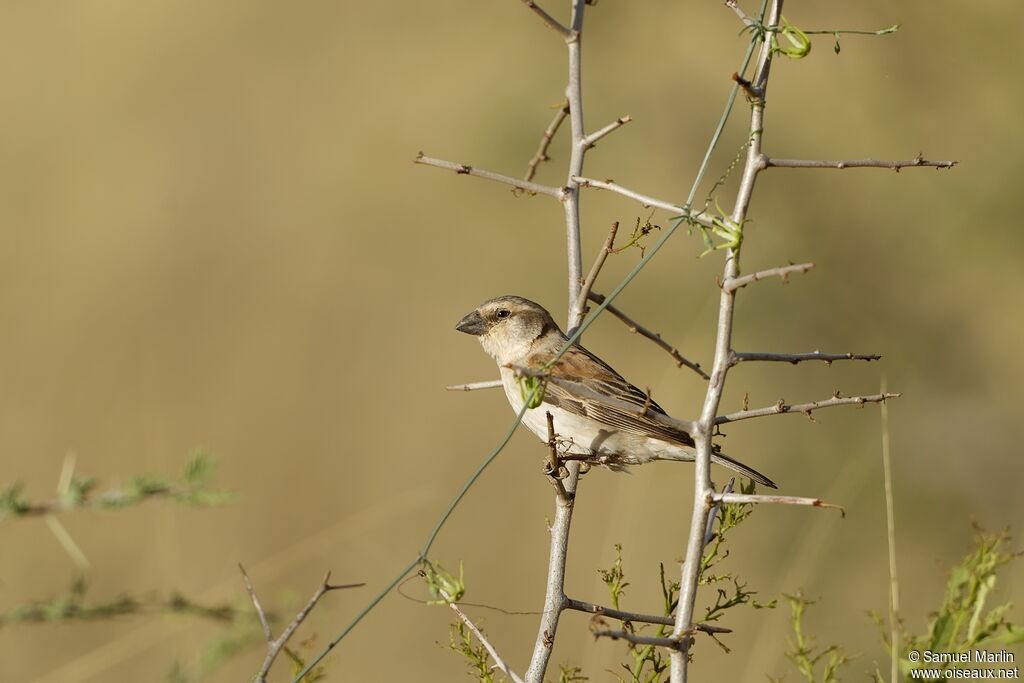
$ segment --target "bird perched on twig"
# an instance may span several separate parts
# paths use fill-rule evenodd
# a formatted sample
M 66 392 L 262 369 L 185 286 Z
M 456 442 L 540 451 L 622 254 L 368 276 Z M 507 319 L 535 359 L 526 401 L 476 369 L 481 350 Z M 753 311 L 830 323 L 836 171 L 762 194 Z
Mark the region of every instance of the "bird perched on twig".
M 526 410 L 521 422 L 544 441 L 549 440 L 546 413 L 551 412 L 555 431 L 564 443 L 563 453 L 616 469 L 657 460 L 693 461 L 695 457 L 694 441 L 687 432 L 666 425 L 652 418 L 651 414 L 668 415 L 648 394 L 628 382 L 605 362 L 578 344 L 573 344 L 559 360 L 546 370 L 549 381 L 544 389 L 541 405 Z M 540 370 L 550 363 L 567 342 L 567 338 L 545 308 L 525 298 L 508 295 L 486 301 L 458 322 L 457 330 L 477 337 L 485 350 L 498 364 L 506 396 L 516 413 L 522 408 L 527 397 L 517 378 L 517 368 Z M 766 486 L 776 488 L 775 483 L 766 476 L 720 452 L 716 447 L 710 460 Z M 573 393 L 572 384 L 582 387 L 588 391 Z M 599 397 L 609 397 L 612 401 L 602 402 Z M 628 404 L 634 410 L 628 410 L 621 404 Z

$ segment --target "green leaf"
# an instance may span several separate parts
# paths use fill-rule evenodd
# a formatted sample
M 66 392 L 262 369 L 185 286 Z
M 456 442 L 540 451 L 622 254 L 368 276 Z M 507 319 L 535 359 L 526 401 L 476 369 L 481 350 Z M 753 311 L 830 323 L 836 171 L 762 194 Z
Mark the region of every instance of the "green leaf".
M 215 472 L 216 468 L 216 463 L 214 457 L 208 452 L 202 449 L 196 449 L 190 455 L 187 461 L 184 469 L 183 478 L 184 482 L 192 486 L 199 486 L 208 482 Z
M 811 41 L 807 34 L 791 23 L 783 16 L 781 28 L 777 32 L 790 44 L 787 46 L 781 46 L 777 38 L 773 37 L 772 44 L 773 50 L 791 59 L 801 59 L 807 56 L 811 50 Z
M 528 376 L 523 376 L 516 379 L 520 389 L 521 397 L 529 409 L 534 409 L 540 406 L 543 402 L 546 389 L 546 382 L 544 378 Z
M 1007 624 L 1003 633 L 998 636 L 998 641 L 1004 644 L 1011 645 L 1024 643 L 1024 627 L 1012 624 Z
M 422 565 L 422 572 L 427 584 L 428 589 L 434 599 L 426 603 L 433 605 L 445 605 L 457 602 L 464 596 L 465 590 L 463 564 L 460 559 L 460 569 L 458 579 L 439 564 L 436 565 L 424 559 Z

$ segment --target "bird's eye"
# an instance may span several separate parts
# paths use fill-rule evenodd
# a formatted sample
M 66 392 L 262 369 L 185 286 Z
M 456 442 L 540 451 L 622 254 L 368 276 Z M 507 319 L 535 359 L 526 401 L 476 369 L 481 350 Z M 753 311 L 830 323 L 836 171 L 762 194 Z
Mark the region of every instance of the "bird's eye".
M 510 310 L 502 308 L 497 310 L 495 314 L 496 318 L 500 320 L 508 318 L 510 315 Z

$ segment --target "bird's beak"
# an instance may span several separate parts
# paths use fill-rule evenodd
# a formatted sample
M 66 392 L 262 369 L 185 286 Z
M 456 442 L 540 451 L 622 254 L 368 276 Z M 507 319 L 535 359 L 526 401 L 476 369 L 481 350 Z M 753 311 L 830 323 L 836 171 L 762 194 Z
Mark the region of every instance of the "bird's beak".
M 478 312 L 474 310 L 459 321 L 456 326 L 455 329 L 461 332 L 477 336 L 484 334 L 489 330 L 485 320 Z

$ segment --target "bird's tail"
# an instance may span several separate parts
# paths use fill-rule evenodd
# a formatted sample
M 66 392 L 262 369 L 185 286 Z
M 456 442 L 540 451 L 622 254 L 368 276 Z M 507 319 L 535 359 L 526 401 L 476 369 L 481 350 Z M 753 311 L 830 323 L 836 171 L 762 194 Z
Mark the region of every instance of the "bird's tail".
M 774 489 L 778 488 L 776 484 L 771 479 L 750 467 L 720 452 L 716 452 L 711 455 L 711 461 L 724 466 L 737 472 L 759 483 Z

